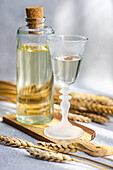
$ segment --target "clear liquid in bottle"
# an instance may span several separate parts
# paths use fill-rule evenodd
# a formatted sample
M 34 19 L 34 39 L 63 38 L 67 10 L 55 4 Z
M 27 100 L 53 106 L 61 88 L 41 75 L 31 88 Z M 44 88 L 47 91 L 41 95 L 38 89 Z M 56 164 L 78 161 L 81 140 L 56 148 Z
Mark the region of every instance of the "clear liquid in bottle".
M 44 124 L 50 122 L 53 117 L 53 76 L 51 62 L 51 58 L 49 50 L 49 48 L 47 45 L 37 44 L 23 44 L 25 45 L 21 45 L 21 47 L 17 49 L 17 120 L 22 123 L 29 124 Z

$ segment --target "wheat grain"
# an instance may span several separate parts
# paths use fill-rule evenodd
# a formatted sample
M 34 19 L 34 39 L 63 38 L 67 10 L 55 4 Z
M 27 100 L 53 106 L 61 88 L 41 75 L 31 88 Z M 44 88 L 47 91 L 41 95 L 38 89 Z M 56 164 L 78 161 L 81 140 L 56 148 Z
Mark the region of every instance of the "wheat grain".
M 3 136 L 5 135 L 0 135 L 0 142 L 2 142 L 6 145 L 14 147 L 24 148 L 37 147 L 36 145 L 35 145 L 31 142 L 29 142 L 25 140 L 19 139 L 13 137 Z
M 57 149 L 55 148 L 59 148 L 58 147 L 54 147 L 52 143 L 52 147 L 45 147 L 45 146 L 44 142 L 42 146 L 40 143 L 40 146 L 35 145 L 31 142 L 29 142 L 25 140 L 19 139 L 13 137 L 3 136 L 5 135 L 0 135 L 0 142 L 2 142 L 6 145 L 13 147 L 17 147 L 19 148 L 26 149 L 32 147 L 42 149 L 47 151 L 45 152 L 46 154 L 51 151 L 55 152 L 55 153 L 59 151 L 58 150 L 60 151 L 59 152 L 67 152 L 65 153 L 69 155 L 69 156 L 73 156 L 87 160 L 98 163 L 98 164 L 106 166 L 111 168 L 111 166 L 105 164 L 100 162 L 94 161 L 94 160 L 83 157 L 77 156 L 78 155 L 73 155 L 68 153 L 66 153 L 70 151 L 72 152 L 76 151 L 74 146 L 72 144 L 69 148 L 69 145 L 67 149 L 66 145 L 64 148 L 64 145 L 62 150 L 60 145 L 58 145 L 59 147 L 61 149 Z M 31 154 L 35 156 L 36 155 L 35 152 L 32 150 L 34 153 L 32 154 L 31 152 Z M 41 149 L 40 151 L 39 149 L 39 153 L 42 153 Z M 57 160 L 60 158 L 58 158 L 54 159 Z M 93 166 L 94 166 L 94 164 L 90 164 Z M 53 160 L 53 159 L 49 159 L 52 160 Z M 66 156 L 68 155 L 64 155 Z M 86 161 L 85 163 L 87 163 Z M 49 149 L 50 148 L 52 149 Z M 57 155 L 58 157 L 58 154 Z
M 23 148 L 28 148 L 32 147 L 37 148 L 44 147 L 48 149 L 50 149 L 60 152 L 68 153 L 71 152 L 76 152 L 78 150 L 85 152 L 93 156 L 105 156 L 106 154 L 106 150 L 102 147 L 97 147 L 92 143 L 77 139 L 76 139 L 75 143 L 74 143 L 70 145 L 63 145 L 51 143 L 43 142 L 38 142 L 39 147 L 30 142 L 25 141 L 27 140 L 18 139 L 13 137 L 9 137 L 2 135 L 0 135 L 0 142 L 2 142 L 9 146 Z
M 103 115 L 103 113 L 107 115 L 113 115 L 113 106 L 107 105 L 96 104 L 91 101 L 87 102 L 86 100 L 82 101 L 82 100 L 80 101 L 79 99 L 79 101 L 75 99 L 71 99 L 70 102 L 71 106 L 70 104 L 70 109 L 73 109 L 81 111 L 90 112 L 96 113 L 102 115 Z M 56 104 L 60 104 L 61 100 L 59 98 L 55 98 L 54 96 L 54 103 Z
M 39 150 L 41 149 L 28 149 L 27 151 L 32 155 L 37 158 L 44 160 L 56 162 L 60 162 L 71 161 L 72 159 L 70 156 L 61 154 L 61 153 L 50 152 Z
M 89 113 L 73 109 L 70 109 L 70 112 L 68 114 L 68 118 L 73 120 L 87 123 L 91 122 L 91 121 L 103 124 L 104 123 L 108 123 L 109 122 L 109 118 L 107 116 L 103 115 L 98 115 L 94 113 Z M 54 104 L 54 112 L 57 113 L 62 114 L 60 105 L 56 104 Z
M 109 122 L 109 118 L 107 116 L 103 115 L 97 115 L 96 113 L 86 112 L 73 109 L 70 109 L 70 113 L 71 111 L 72 113 L 78 115 L 76 114 L 86 116 L 88 117 L 94 122 L 102 124 L 107 123 Z
M 37 144 L 39 145 L 37 146 L 41 146 L 46 148 L 49 149 L 64 153 L 67 153 L 72 152 L 73 153 L 77 151 L 77 149 L 72 145 L 66 145 L 51 143 L 43 142 L 39 141 Z
M 109 97 L 97 95 L 90 94 L 76 93 L 71 93 L 70 95 L 72 96 L 72 100 L 74 100 L 74 99 L 80 103 L 83 103 L 84 101 L 88 103 L 88 102 L 92 102 L 93 104 L 96 103 L 94 104 L 109 105 L 109 106 L 113 105 L 113 99 Z M 58 87 L 55 87 L 54 92 L 54 97 L 57 98 L 62 94 L 58 91 L 60 91 L 62 89 Z
M 97 165 L 91 163 L 86 161 L 76 159 L 64 154 L 59 153 L 55 153 L 51 151 L 47 152 L 48 151 L 44 151 L 37 149 L 31 149 L 31 148 L 27 150 L 30 154 L 31 155 L 36 158 L 47 161 L 56 162 L 62 162 L 73 161 L 82 163 L 87 164 L 94 167 L 104 170 L 108 170 L 107 169 Z
M 95 112 L 99 114 L 103 114 L 104 113 L 109 115 L 113 115 L 113 99 L 112 99 L 108 97 L 95 95 L 81 94 L 77 93 L 73 93 L 71 94 L 72 98 L 70 101 L 71 107 L 69 108 L 74 109 L 75 109 L 83 111 Z M 58 92 L 59 90 L 59 88 L 55 88 L 54 95 L 54 100 L 56 104 L 58 104 L 62 101 L 59 99 L 59 95 L 62 95 Z
M 79 115 L 75 113 L 73 114 L 69 112 L 68 114 L 68 118 L 72 120 L 81 122 L 90 123 L 92 121 L 91 118 L 86 117 L 82 115 Z M 54 104 L 54 113 L 58 114 L 62 114 L 61 108 L 60 105 L 56 104 Z
M 107 151 L 102 147 L 101 146 L 97 147 L 92 143 L 88 142 L 78 139 L 76 139 L 75 143 L 68 145 L 64 145 L 51 143 L 43 142 L 39 141 L 37 144 L 42 147 L 46 147 L 45 148 L 53 150 L 64 153 L 75 152 L 78 150 L 83 151 L 81 152 L 85 152 L 92 156 L 105 156 Z
M 104 113 L 108 115 L 113 115 L 113 99 L 109 98 L 110 97 L 96 95 L 84 94 L 77 93 L 73 93 L 71 94 L 72 98 L 70 101 L 71 103 L 71 109 L 76 109 L 82 111 L 90 112 L 94 112 L 98 114 L 102 114 Z M 3 91 L 0 92 L 1 95 L 4 96 L 9 97 L 11 99 L 16 99 L 16 94 L 13 94 L 12 91 L 13 89 L 15 92 L 16 88 L 16 85 L 14 83 L 6 81 L 0 81 L 0 82 L 4 88 L 4 90 L 9 90 L 10 93 L 3 93 Z M 55 86 L 54 94 L 55 92 L 54 99 L 55 103 L 58 104 L 59 104 L 61 100 L 59 99 L 59 95 L 62 95 L 59 92 L 60 88 L 56 87 Z M 46 87 L 50 85 L 48 83 Z M 51 85 L 51 80 L 50 83 Z
M 103 105 L 99 104 L 95 104 L 91 102 L 85 102 L 87 101 L 81 102 L 76 102 L 75 100 L 71 100 L 70 103 L 71 103 L 71 107 L 70 108 L 72 109 L 84 111 L 89 112 L 91 112 L 103 115 L 103 113 L 107 115 L 113 115 L 113 106 Z

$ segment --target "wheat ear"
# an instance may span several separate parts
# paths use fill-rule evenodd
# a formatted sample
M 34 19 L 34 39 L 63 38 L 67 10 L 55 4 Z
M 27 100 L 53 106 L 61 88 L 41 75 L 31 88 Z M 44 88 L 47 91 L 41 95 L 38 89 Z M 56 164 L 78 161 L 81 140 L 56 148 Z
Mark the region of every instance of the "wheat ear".
M 0 135 L 0 142 L 2 142 L 6 145 L 14 147 L 25 148 L 25 149 L 28 148 L 32 147 L 36 148 L 40 148 L 45 147 L 47 149 L 53 149 L 59 152 L 69 153 L 70 152 L 76 152 L 77 150 L 72 144 L 69 148 L 67 145 L 62 146 L 64 145 L 57 144 L 56 148 L 58 149 L 55 149 L 55 144 L 51 145 L 54 147 L 50 147 L 50 145 L 48 148 L 44 146 L 47 144 L 48 144 L 50 143 L 42 142 L 37 143 L 41 145 L 35 146 L 37 145 L 35 145 L 31 142 L 29 142 L 25 140 L 19 139 L 13 137 L 3 136 L 5 135 Z
M 86 117 L 81 115 L 75 114 L 77 113 L 73 114 L 69 112 L 68 114 L 68 118 L 72 120 L 81 122 L 90 123 L 91 122 L 91 118 Z M 61 108 L 60 105 L 56 104 L 54 104 L 54 111 L 57 115 L 58 112 L 58 114 L 62 114 Z
M 78 150 L 85 152 L 93 156 L 105 156 L 106 152 L 106 150 L 102 147 L 96 147 L 93 143 L 87 142 L 77 139 L 76 142 L 70 145 L 64 145 L 51 143 L 43 142 L 38 142 L 38 145 L 40 146 L 37 146 L 32 143 L 25 140 L 19 139 L 13 137 L 9 137 L 2 135 L 0 135 L 0 142 L 2 142 L 9 146 L 23 148 L 28 148 L 32 147 L 37 148 L 46 147 L 44 148 L 55 150 L 55 151 L 67 153 L 72 152 L 76 152 Z
M 13 137 L 3 136 L 5 135 L 0 135 L 0 142 L 2 142 L 6 145 L 13 147 L 19 147 L 17 148 L 27 149 L 31 147 L 32 147 L 45 150 L 47 151 L 51 151 L 58 152 L 58 149 L 55 150 L 51 147 L 51 149 L 47 148 L 48 147 L 44 147 L 41 145 L 39 146 L 35 145 L 31 142 L 29 142 L 25 140 L 19 139 Z M 109 165 L 107 165 L 103 163 L 96 161 L 93 160 L 88 158 L 82 157 L 80 156 L 67 153 L 65 154 L 68 154 L 70 156 L 74 156 L 80 158 L 90 161 L 94 162 L 95 163 L 99 163 L 97 164 L 103 165 L 108 167 L 113 168 L 113 167 L 112 167 Z M 73 149 L 73 145 L 69 151 L 69 148 L 61 149 L 59 144 L 59 149 L 60 147 L 59 152 L 63 151 L 61 152 L 67 152 L 68 150 L 68 153 L 71 149 L 71 153 L 72 152 L 76 151 L 74 147 Z M 51 150 L 52 148 L 53 150 Z M 103 159 L 105 159 L 104 157 Z
M 95 122 L 102 124 L 104 123 L 108 123 L 109 122 L 109 118 L 107 116 L 103 115 L 98 115 L 94 113 L 89 113 L 73 109 L 70 109 L 70 112 L 68 114 L 68 118 L 73 120 L 83 122 L 88 123 L 92 121 Z M 60 105 L 56 104 L 54 104 L 54 112 L 57 113 L 61 114 L 62 112 L 61 113 L 61 109 Z
M 44 142 L 39 141 L 38 143 L 37 141 L 38 146 L 44 147 L 48 149 L 57 151 L 63 153 L 67 153 L 72 152 L 73 153 L 77 151 L 77 149 L 72 145 L 65 145 L 52 143 Z
M 81 111 L 90 112 L 96 113 L 102 115 L 103 115 L 104 112 L 106 115 L 113 115 L 113 106 L 111 105 L 106 105 L 96 104 L 90 101 L 88 102 L 84 100 L 85 101 L 80 102 L 80 100 L 78 101 L 74 99 L 71 99 L 70 102 L 71 106 L 70 104 L 70 109 L 73 109 Z M 59 98 L 55 98 L 54 96 L 54 103 L 56 104 L 60 104 L 61 100 Z
M 82 111 L 90 112 L 94 112 L 98 114 L 102 114 L 104 113 L 108 115 L 113 115 L 113 99 L 112 99 L 108 97 L 95 95 L 81 94 L 75 93 L 70 94 L 72 95 L 72 99 L 70 101 L 71 105 L 71 109 L 74 109 Z M 17 93 L 13 94 L 13 91 L 11 91 L 10 88 L 15 90 L 14 91 L 16 91 L 16 85 L 14 83 L 5 81 L 0 81 L 0 83 L 2 86 L 4 90 L 8 90 L 9 89 L 9 92 L 9 93 L 5 91 L 0 91 L 0 94 L 3 96 L 9 97 L 11 99 L 16 99 L 16 94 Z M 62 95 L 59 92 L 60 88 L 56 87 L 55 86 L 54 96 L 54 100 L 56 104 L 59 104 L 60 102 L 59 95 Z M 12 102 L 11 100 L 10 102 Z
M 98 147 L 96 147 L 93 143 L 84 141 L 79 139 L 76 139 L 75 143 L 67 145 L 58 144 L 43 142 L 39 141 L 37 144 L 40 146 L 44 147 L 48 149 L 51 149 L 56 151 L 65 153 L 74 152 L 77 150 L 88 153 L 88 154 L 92 156 L 97 156 L 95 157 L 99 156 L 102 157 L 100 156 L 105 156 L 107 151 L 106 150 L 106 149 L 100 146 Z
M 76 159 L 64 154 L 59 153 L 55 153 L 51 151 L 47 152 L 48 151 L 44 151 L 37 149 L 31 149 L 31 148 L 27 150 L 30 154 L 31 155 L 36 158 L 43 160 L 54 162 L 62 162 L 73 161 L 82 163 L 90 165 L 103 170 L 105 170 L 107 169 L 100 166 L 96 165 L 86 161 Z
M 71 159 L 71 157 L 67 155 L 64 155 L 60 153 L 51 152 L 50 150 L 50 152 L 39 150 L 41 149 L 31 149 L 31 148 L 27 150 L 29 153 L 35 157 L 36 157 L 40 159 L 51 161 L 57 162 L 61 162 L 70 161 Z
M 39 145 L 37 146 L 32 143 L 25 140 L 19 139 L 13 137 L 9 137 L 2 135 L 0 135 L 0 142 L 2 142 L 7 145 L 9 146 L 23 148 L 28 148 L 32 147 L 37 148 L 41 148 L 43 147 L 49 149 L 55 150 L 55 151 L 67 153 L 72 152 L 76 152 L 78 150 L 88 153 L 89 155 L 96 156 L 105 156 L 106 154 L 106 149 L 100 146 L 95 146 L 95 144 L 78 139 L 76 139 L 75 143 L 68 145 L 55 144 L 53 143 L 41 142 L 41 141 L 37 143 Z
M 109 106 L 113 105 L 113 99 L 109 97 L 91 94 L 77 93 L 71 93 L 70 95 L 72 96 L 72 100 L 74 100 L 74 99 L 80 103 L 84 103 L 84 101 L 87 103 L 91 102 L 97 104 L 105 105 L 109 105 Z M 60 91 L 61 88 L 57 87 L 55 87 L 54 92 L 54 97 L 56 98 L 57 96 L 57 98 L 61 95 L 59 91 Z
M 14 147 L 24 148 L 28 148 L 33 147 L 35 148 L 38 147 L 31 142 L 29 142 L 25 140 L 19 139 L 13 137 L 3 136 L 5 135 L 0 135 L 0 142 L 2 142 L 6 145 Z
M 76 93 L 72 94 L 74 93 L 70 94 L 72 95 L 72 99 L 70 100 L 71 108 L 71 109 L 75 109 L 83 111 L 95 112 L 99 114 L 103 114 L 104 113 L 108 115 L 113 115 L 113 99 L 109 98 L 109 97 L 94 95 L 89 95 L 85 94 L 84 96 L 84 94 L 78 95 Z M 54 99 L 56 104 L 58 104 L 62 101 L 59 98 L 60 93 L 58 93 L 58 89 L 56 88 L 54 92 Z M 90 97 L 85 97 L 88 96 Z
M 75 109 L 83 111 L 91 112 L 95 112 L 95 113 L 103 115 L 104 112 L 106 115 L 113 115 L 113 106 L 104 105 L 92 103 L 93 102 L 88 102 L 84 100 L 84 102 L 77 102 L 74 100 L 72 100 L 70 101 L 71 105 L 71 109 Z
M 70 109 L 70 112 L 77 115 L 81 115 L 86 116 L 92 120 L 94 122 L 102 124 L 107 123 L 109 122 L 109 118 L 107 116 L 103 115 L 97 115 L 96 113 L 86 112 L 73 109 Z
M 75 103 L 74 100 L 72 100 L 70 101 L 71 105 L 70 108 L 70 112 L 76 114 L 88 117 L 94 122 L 101 123 L 101 124 L 106 123 L 110 122 L 109 121 L 109 118 L 105 115 L 109 115 L 111 114 L 112 116 L 113 112 L 113 106 L 107 106 L 99 105 L 99 104 L 97 105 L 89 103 L 88 105 L 88 102 L 86 106 L 86 103 L 82 102 L 84 103 Z M 54 102 L 56 104 L 60 104 L 61 101 L 59 99 L 55 99 Z M 104 115 L 102 114 L 105 113 Z

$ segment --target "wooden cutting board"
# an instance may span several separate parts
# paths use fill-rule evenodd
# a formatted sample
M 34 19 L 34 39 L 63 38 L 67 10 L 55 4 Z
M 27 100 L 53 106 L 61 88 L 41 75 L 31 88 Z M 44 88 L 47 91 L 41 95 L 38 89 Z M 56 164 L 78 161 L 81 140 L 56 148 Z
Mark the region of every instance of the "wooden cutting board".
M 68 144 L 73 142 L 77 139 L 65 140 L 55 139 L 48 137 L 45 135 L 44 134 L 44 129 L 50 126 L 52 126 L 56 124 L 61 120 L 61 116 L 57 114 L 54 114 L 54 118 L 50 123 L 43 125 L 30 125 L 22 124 L 16 120 L 16 114 L 12 114 L 14 115 L 8 115 L 3 117 L 3 122 L 4 122 L 16 128 L 33 137 L 37 139 L 42 141 L 58 143 L 63 144 Z M 72 124 L 81 128 L 84 130 L 84 135 L 79 139 L 87 140 L 85 141 L 89 141 L 93 139 L 94 139 L 95 135 L 95 131 L 91 129 L 77 123 L 71 120 L 69 120 Z

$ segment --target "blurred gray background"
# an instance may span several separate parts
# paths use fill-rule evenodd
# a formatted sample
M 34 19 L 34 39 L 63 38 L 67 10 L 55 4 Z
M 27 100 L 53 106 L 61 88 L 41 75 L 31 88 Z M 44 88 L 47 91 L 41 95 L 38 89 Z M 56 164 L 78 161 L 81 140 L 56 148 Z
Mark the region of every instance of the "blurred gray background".
M 46 24 L 55 28 L 57 34 L 79 34 L 88 37 L 89 39 L 82 64 L 79 78 L 78 79 L 74 86 L 80 87 L 80 88 L 92 90 L 94 93 L 95 91 L 99 94 L 103 94 L 113 96 L 113 0 L 0 0 L 0 79 L 7 80 L 16 80 L 16 31 L 19 26 L 25 25 L 24 19 L 25 17 L 25 7 L 36 6 L 44 6 L 44 16 L 46 16 Z

